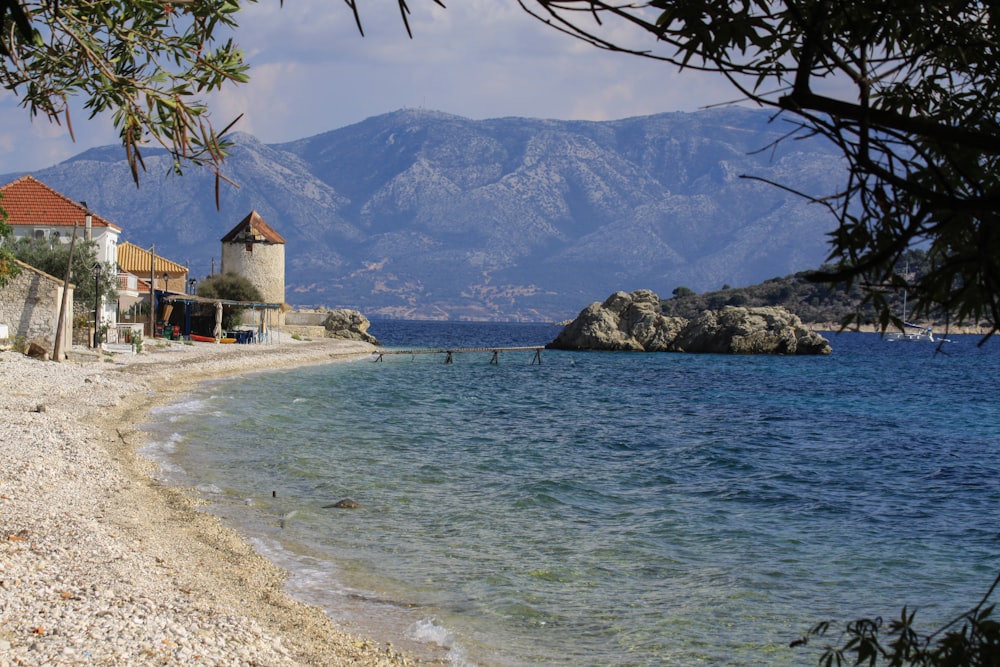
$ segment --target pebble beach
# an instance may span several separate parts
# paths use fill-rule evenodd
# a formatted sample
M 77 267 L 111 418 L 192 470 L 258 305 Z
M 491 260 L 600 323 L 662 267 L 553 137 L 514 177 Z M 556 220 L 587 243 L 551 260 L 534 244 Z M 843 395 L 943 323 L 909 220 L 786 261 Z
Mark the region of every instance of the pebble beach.
M 141 428 L 150 407 L 175 403 L 197 382 L 255 372 L 359 359 L 373 350 L 368 344 L 338 340 L 297 341 L 285 338 L 272 345 L 224 345 L 148 340 L 142 354 L 105 354 L 89 362 L 34 360 L 12 351 L 0 352 L 0 665 L 122 665 L 375 666 L 423 664 L 395 649 L 339 629 L 321 609 L 295 601 L 284 592 L 285 572 L 257 554 L 242 537 L 200 509 L 190 494 L 158 482 L 155 465 L 137 453 L 145 441 Z

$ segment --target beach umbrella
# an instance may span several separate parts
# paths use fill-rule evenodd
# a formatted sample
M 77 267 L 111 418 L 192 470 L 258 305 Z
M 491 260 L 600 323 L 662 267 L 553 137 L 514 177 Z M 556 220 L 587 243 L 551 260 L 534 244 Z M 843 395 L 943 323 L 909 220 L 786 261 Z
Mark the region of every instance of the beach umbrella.
M 222 337 L 222 302 L 216 302 L 215 307 L 215 320 L 214 333 L 215 340 L 218 344 Z

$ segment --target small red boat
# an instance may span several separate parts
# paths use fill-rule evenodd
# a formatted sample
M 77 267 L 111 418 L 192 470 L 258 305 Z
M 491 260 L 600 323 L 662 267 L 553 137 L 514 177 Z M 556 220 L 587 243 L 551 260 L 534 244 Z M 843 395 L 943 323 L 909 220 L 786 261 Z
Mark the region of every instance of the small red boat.
M 205 336 L 191 333 L 189 337 L 192 341 L 203 342 L 208 342 L 215 343 L 216 339 L 211 336 Z M 231 344 L 236 343 L 236 338 L 226 337 L 221 339 L 217 342 L 225 344 Z

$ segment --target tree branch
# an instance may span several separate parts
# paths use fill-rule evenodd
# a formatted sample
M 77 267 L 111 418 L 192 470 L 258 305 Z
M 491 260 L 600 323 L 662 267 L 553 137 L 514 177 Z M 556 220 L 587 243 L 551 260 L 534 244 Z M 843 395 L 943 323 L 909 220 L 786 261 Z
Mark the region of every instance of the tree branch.
M 858 105 L 816 94 L 809 91 L 794 90 L 791 94 L 779 98 L 778 107 L 791 111 L 811 110 L 861 123 L 865 121 L 911 134 L 919 135 L 992 154 L 1000 155 L 1000 136 L 992 133 L 979 132 L 955 126 L 945 125 L 925 119 L 876 108 L 865 109 Z

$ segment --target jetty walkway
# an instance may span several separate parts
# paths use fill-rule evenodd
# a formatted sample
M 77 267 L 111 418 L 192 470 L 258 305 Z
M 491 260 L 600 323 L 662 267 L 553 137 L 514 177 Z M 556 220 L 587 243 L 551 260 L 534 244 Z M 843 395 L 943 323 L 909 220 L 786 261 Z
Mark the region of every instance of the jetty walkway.
M 545 346 L 529 346 L 525 347 L 498 347 L 422 349 L 394 350 L 379 350 L 372 355 L 376 355 L 375 362 L 381 362 L 386 355 L 446 354 L 444 364 L 453 364 L 453 355 L 457 353 L 487 353 L 492 354 L 489 364 L 498 364 L 500 352 L 517 352 L 530 351 L 534 353 L 531 363 L 533 365 L 542 363 L 541 353 Z

